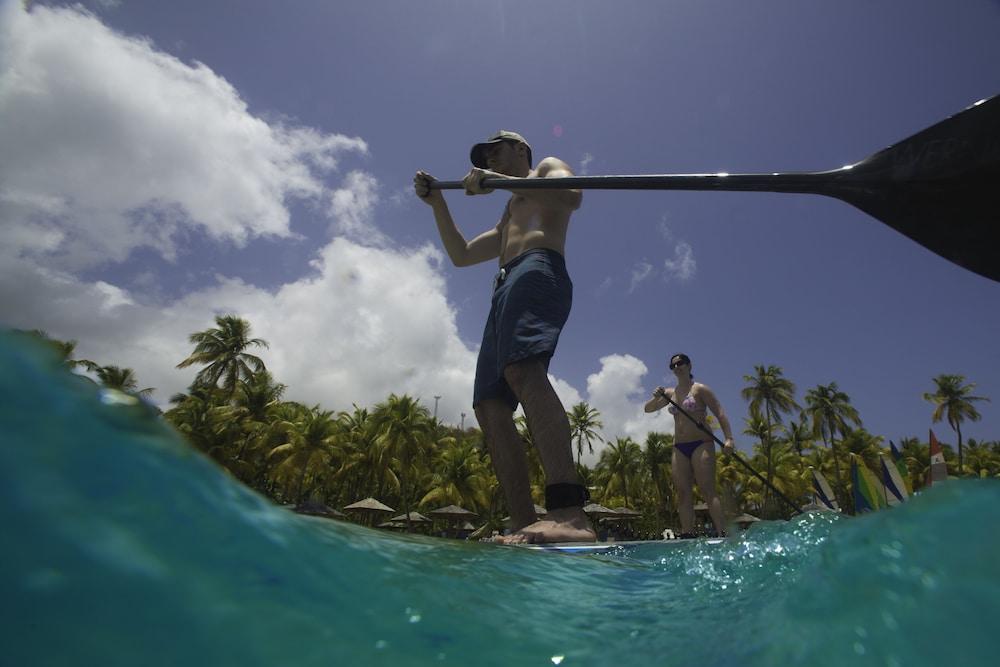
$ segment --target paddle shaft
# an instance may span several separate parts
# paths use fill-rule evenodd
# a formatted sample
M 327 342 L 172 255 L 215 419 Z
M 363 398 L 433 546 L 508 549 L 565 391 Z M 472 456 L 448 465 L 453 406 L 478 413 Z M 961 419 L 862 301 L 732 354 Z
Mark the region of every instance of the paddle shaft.
M 773 491 L 779 497 L 797 514 L 801 514 L 802 510 L 792 501 L 773 485 L 762 476 L 744 459 L 734 451 L 731 455 L 765 485 Z M 720 446 L 724 447 L 724 442 L 719 439 L 715 434 L 702 423 L 697 420 L 681 406 L 669 397 L 661 394 L 666 400 L 693 423 L 702 431 L 709 436 Z
M 803 172 L 780 174 L 676 174 L 642 175 L 578 176 L 538 179 L 524 179 L 489 177 L 482 179 L 482 188 L 521 189 L 587 189 L 652 190 L 723 191 L 759 191 L 824 194 L 830 181 L 830 174 L 826 172 Z M 434 181 L 429 184 L 432 190 L 464 189 L 463 181 Z

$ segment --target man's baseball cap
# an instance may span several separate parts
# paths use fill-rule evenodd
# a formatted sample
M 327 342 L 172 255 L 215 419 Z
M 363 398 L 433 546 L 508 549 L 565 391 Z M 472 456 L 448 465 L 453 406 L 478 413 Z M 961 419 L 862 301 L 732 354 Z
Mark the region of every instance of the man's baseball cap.
M 532 163 L 531 148 L 525 139 L 519 134 L 515 132 L 506 130 L 499 130 L 483 142 L 473 146 L 470 153 L 470 157 L 472 164 L 476 167 L 483 169 L 487 168 L 486 151 L 489 146 L 505 141 L 516 142 L 522 143 L 526 146 L 529 165 Z

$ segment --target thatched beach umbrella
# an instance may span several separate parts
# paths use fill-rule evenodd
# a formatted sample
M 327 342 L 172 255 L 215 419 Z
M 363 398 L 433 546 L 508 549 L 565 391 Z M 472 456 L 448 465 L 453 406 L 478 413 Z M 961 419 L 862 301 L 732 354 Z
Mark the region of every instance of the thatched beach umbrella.
M 593 519 L 598 519 L 604 517 L 614 516 L 618 514 L 615 510 L 611 509 L 597 503 L 590 503 L 582 508 L 585 513 Z
M 409 519 L 410 523 L 430 523 L 432 520 L 414 510 L 409 513 Z M 389 521 L 400 522 L 407 522 L 407 514 L 401 514 L 393 518 Z
M 392 513 L 396 511 L 392 508 L 371 497 L 365 499 L 344 507 L 346 511 L 371 512 L 380 513 L 378 512 Z
M 427 513 L 436 519 L 445 521 L 449 524 L 445 532 L 445 536 L 458 537 L 464 530 L 459 524 L 464 521 L 464 525 L 470 525 L 469 519 L 477 517 L 477 514 L 456 505 L 450 505 L 433 510 Z M 468 530 L 475 530 L 474 526 Z
M 428 514 L 433 517 L 453 521 L 467 520 L 478 515 L 457 505 L 448 505 L 448 506 L 429 511 Z
M 372 518 L 378 514 L 389 513 L 393 513 L 397 511 L 373 498 L 370 497 L 365 499 L 344 507 L 345 511 L 360 515 L 371 523 Z

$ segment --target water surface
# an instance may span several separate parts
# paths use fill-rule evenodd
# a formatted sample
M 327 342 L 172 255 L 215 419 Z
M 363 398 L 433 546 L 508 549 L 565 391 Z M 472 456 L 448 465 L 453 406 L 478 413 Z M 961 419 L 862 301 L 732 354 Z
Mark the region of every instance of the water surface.
M 1 665 L 421 665 L 458 664 L 523 665 L 900 665 L 995 664 L 1000 643 L 995 626 L 1000 615 L 1000 487 L 996 480 L 949 482 L 896 509 L 856 519 L 815 513 L 789 522 L 765 522 L 722 544 L 650 544 L 604 556 L 573 556 L 373 531 L 352 524 L 295 515 L 248 490 L 185 444 L 148 407 L 122 404 L 85 381 L 75 380 L 7 339 L 0 338 L 0 530 L 0 624 L 3 640 Z

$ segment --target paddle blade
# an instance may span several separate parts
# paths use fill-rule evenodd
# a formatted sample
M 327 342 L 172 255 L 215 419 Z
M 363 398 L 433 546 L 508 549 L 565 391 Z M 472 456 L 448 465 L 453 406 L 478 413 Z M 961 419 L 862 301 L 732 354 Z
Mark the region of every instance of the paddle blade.
M 979 103 L 901 142 L 879 152 L 850 168 L 826 173 L 831 179 L 822 193 L 847 201 L 946 259 L 992 280 L 1000 281 L 1000 246 L 997 242 L 1000 231 L 1000 95 Z

